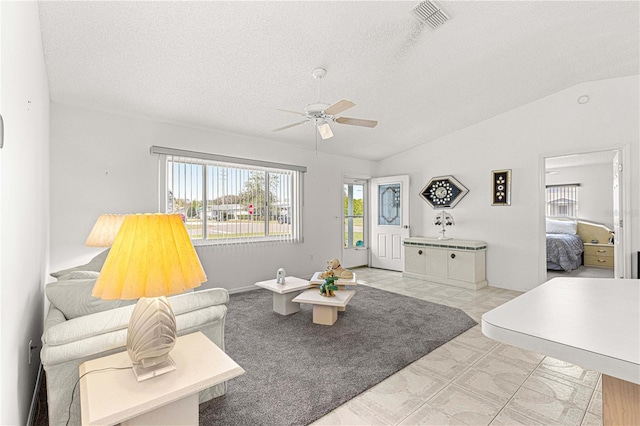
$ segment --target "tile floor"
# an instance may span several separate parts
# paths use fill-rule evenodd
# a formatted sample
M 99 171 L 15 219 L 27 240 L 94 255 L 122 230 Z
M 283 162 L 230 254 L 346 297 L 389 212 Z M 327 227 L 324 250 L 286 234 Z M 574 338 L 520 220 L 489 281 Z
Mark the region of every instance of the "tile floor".
M 484 336 L 477 325 L 316 421 L 314 425 L 564 425 L 602 425 L 602 399 L 600 374 L 559 360 L 497 342 Z M 482 314 L 521 294 L 520 292 L 489 287 L 475 291 L 405 278 L 398 272 L 366 268 L 357 268 L 358 283 L 437 303 L 460 308 L 480 324 Z

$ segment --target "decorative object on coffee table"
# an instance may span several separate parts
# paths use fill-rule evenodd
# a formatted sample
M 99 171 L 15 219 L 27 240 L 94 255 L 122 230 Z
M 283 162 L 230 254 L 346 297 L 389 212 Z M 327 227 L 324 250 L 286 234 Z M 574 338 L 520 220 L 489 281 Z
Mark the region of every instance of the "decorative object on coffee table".
M 276 283 L 279 284 L 285 284 L 285 282 L 286 272 L 284 268 L 280 268 L 277 270 L 276 277 Z
M 338 278 L 347 279 L 351 279 L 354 273 L 344 268 L 340 265 L 340 261 L 336 258 L 335 258 L 327 261 L 327 267 L 324 273 L 323 273 L 318 277 L 323 279 L 327 277 L 332 277 L 334 276 Z
M 333 276 L 330 276 L 326 277 L 324 282 L 320 287 L 320 293 L 322 296 L 329 297 L 334 297 L 335 295 L 334 291 L 338 290 L 338 286 L 334 284 L 338 279 L 338 277 Z

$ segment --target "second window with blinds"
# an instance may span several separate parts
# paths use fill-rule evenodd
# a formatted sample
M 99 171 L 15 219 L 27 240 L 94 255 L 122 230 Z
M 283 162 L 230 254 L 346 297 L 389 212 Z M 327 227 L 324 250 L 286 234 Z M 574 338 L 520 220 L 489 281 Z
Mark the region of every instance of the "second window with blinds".
M 193 153 L 189 155 L 162 155 L 165 165 L 160 181 L 167 186 L 160 192 L 166 195 L 166 212 L 181 214 L 193 242 L 197 245 L 210 245 L 272 241 L 277 242 L 295 242 L 300 240 L 301 183 L 302 171 L 293 169 L 298 166 L 269 167 L 252 164 L 242 164 L 243 159 L 210 155 L 214 158 L 223 158 L 228 161 L 219 161 L 203 158 L 206 154 Z M 260 163 L 247 159 L 246 163 Z
M 549 217 L 559 217 L 578 218 L 578 191 L 581 184 L 563 184 L 559 185 L 546 185 L 546 215 Z

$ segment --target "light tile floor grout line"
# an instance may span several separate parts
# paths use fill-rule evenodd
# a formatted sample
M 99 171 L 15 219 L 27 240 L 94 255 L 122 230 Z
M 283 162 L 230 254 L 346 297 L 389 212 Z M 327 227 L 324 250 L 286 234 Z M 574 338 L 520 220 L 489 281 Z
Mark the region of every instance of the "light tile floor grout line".
M 536 371 L 540 366 L 546 357 L 543 357 L 538 363 L 534 369 L 530 372 L 522 383 L 518 387 L 504 404 L 498 412 L 488 424 L 489 425 L 494 422 L 497 417 L 506 409 L 508 404 L 512 401 L 515 396 L 522 388 L 524 384 Z M 519 414 L 533 421 L 538 421 L 516 410 Z

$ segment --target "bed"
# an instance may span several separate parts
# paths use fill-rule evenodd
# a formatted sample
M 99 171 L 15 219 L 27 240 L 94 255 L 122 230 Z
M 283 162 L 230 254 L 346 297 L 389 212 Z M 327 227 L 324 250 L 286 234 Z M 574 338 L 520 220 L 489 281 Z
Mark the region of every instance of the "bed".
M 569 271 L 578 268 L 582 263 L 582 254 L 584 250 L 583 242 L 579 235 L 575 234 L 547 233 L 546 238 L 547 270 L 560 270 Z
M 568 271 L 576 269 L 583 263 L 584 242 L 588 242 L 597 241 L 602 243 L 607 242 L 611 234 L 611 230 L 602 225 L 582 220 L 573 220 L 553 218 L 546 218 L 546 238 L 547 270 L 553 270 Z

